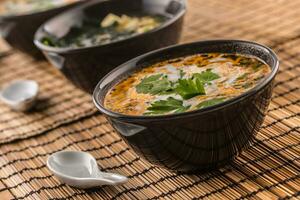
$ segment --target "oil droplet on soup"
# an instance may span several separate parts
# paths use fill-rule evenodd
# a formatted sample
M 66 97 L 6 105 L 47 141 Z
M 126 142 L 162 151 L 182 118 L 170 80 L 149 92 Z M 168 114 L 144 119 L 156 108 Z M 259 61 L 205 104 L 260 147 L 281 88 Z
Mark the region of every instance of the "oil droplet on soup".
M 251 89 L 261 82 L 271 71 L 270 67 L 262 61 L 255 57 L 236 54 L 227 54 L 211 53 L 209 54 L 200 54 L 164 61 L 145 68 L 132 74 L 131 76 L 114 86 L 107 94 L 104 101 L 104 106 L 110 110 L 119 113 L 138 116 L 145 115 L 164 115 L 185 112 L 200 109 L 218 104 L 237 96 Z

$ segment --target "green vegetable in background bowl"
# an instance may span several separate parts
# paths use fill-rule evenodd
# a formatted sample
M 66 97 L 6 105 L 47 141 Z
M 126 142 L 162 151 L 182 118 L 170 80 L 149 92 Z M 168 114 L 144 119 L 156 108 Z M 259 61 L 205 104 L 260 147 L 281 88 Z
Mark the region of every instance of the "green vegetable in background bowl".
M 123 40 L 135 35 L 145 33 L 159 27 L 161 23 L 165 20 L 164 16 L 155 15 L 155 16 L 150 15 L 134 16 L 122 15 L 120 16 L 110 13 L 105 18 L 100 21 L 96 19 L 85 19 L 85 20 L 81 27 L 73 27 L 69 34 L 61 38 L 51 37 L 46 37 L 42 38 L 42 42 L 44 45 L 56 47 L 85 47 L 92 46 L 98 44 L 107 44 L 116 41 Z

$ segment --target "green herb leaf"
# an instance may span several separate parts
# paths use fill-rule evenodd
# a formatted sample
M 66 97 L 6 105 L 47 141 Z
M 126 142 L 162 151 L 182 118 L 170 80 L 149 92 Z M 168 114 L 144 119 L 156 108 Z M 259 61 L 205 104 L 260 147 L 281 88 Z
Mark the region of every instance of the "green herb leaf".
M 172 89 L 172 85 L 170 81 L 166 77 L 161 74 L 156 74 L 158 75 L 153 75 L 143 79 L 136 87 L 137 92 L 140 93 L 148 94 L 148 93 L 153 95 L 161 93 L 166 92 Z
M 247 89 L 253 86 L 253 83 L 251 82 L 247 82 L 243 85 L 241 86 L 245 89 Z
M 200 79 L 202 82 L 207 83 L 216 79 L 220 78 L 221 77 L 217 74 L 211 71 L 211 69 L 210 69 L 206 70 L 207 71 L 201 73 L 197 73 L 193 74 L 193 77 Z
M 235 80 L 242 80 L 248 77 L 249 73 L 244 73 L 244 74 L 240 76 Z
M 223 98 L 215 98 L 217 99 L 213 99 L 205 101 L 204 101 L 197 105 L 196 107 L 199 109 L 211 106 L 218 104 L 222 102 L 224 102 L 225 99 Z
M 191 106 L 185 106 L 187 107 L 183 107 L 176 110 L 175 113 L 182 113 L 187 111 Z
M 45 38 L 42 38 L 41 42 L 45 45 L 50 46 L 56 46 L 56 45 L 52 38 L 48 37 L 43 37 Z
M 152 105 L 148 108 L 146 109 L 150 112 L 146 112 L 144 115 L 153 115 L 164 114 L 173 111 L 176 113 L 184 112 L 190 108 L 190 106 L 185 107 L 184 105 L 183 107 L 183 101 L 175 99 L 176 98 L 170 97 L 166 100 L 163 100 L 157 101 L 151 104 Z
M 189 79 L 180 79 L 178 80 L 178 84 L 175 90 L 183 99 L 189 99 L 198 95 L 202 95 L 205 94 L 205 91 L 203 82 L 198 78 L 191 78 Z
M 251 66 L 254 71 L 258 71 L 260 68 L 260 67 L 264 65 L 263 63 L 255 59 L 251 58 L 241 58 L 239 62 L 241 66 L 245 67 L 249 67 Z
M 261 75 L 257 77 L 253 80 L 258 81 L 264 78 L 266 76 L 263 75 Z
M 252 68 L 254 71 L 258 71 L 260 68 L 261 67 L 263 66 L 263 63 L 262 63 L 258 61 L 256 62 L 252 65 Z

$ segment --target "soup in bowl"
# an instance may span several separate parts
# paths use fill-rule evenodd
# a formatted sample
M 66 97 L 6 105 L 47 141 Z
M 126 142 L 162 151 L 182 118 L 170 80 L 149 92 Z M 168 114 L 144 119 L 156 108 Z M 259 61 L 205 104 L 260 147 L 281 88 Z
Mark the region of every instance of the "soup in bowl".
M 139 55 L 159 48 L 177 43 L 181 34 L 184 16 L 186 12 L 186 0 L 116 0 L 108 1 L 96 0 L 68 11 L 47 22 L 37 31 L 35 38 L 35 43 L 38 48 L 42 50 L 51 63 L 62 71 L 62 72 L 70 81 L 83 90 L 91 94 L 100 79 L 117 66 Z
M 157 63 L 135 73 L 112 88 L 105 98 L 104 104 L 106 108 L 112 111 L 128 115 L 144 116 L 149 115 L 165 115 L 192 111 L 218 104 L 225 101 L 242 94 L 259 84 L 270 73 L 271 69 L 266 63 L 257 58 L 245 55 L 235 54 L 211 53 L 209 54 L 200 54 L 177 58 Z
M 185 172 L 208 169 L 223 165 L 234 158 L 244 148 L 250 144 L 263 121 L 272 93 L 272 84 L 279 66 L 277 57 L 269 48 L 252 42 L 233 40 L 216 40 L 199 42 L 175 46 L 155 51 L 136 58 L 122 65 L 111 72 L 100 81 L 94 92 L 93 98 L 96 106 L 108 119 L 114 128 L 137 153 L 152 163 L 172 170 Z
M 186 11 L 186 0 L 113 0 L 107 1 L 99 0 L 95 0 L 77 8 L 67 11 L 47 22 L 42 26 L 38 30 L 35 37 L 35 45 L 40 48 L 52 64 L 61 70 L 64 75 L 74 84 L 88 93 L 92 93 L 99 80 L 110 71 L 119 65 L 137 56 L 150 51 L 170 45 L 178 43 L 182 31 L 183 21 Z
M 159 27 L 168 17 L 161 15 L 133 14 L 132 12 L 130 16 L 124 14 L 120 16 L 110 13 L 101 20 L 86 17 L 80 27 L 72 27 L 72 30 L 67 34 L 61 38 L 50 35 L 46 37 L 41 38 L 41 42 L 45 45 L 50 47 L 63 48 L 80 48 L 89 47 L 97 45 L 103 45 L 122 40 L 141 34 L 146 33 L 155 29 Z

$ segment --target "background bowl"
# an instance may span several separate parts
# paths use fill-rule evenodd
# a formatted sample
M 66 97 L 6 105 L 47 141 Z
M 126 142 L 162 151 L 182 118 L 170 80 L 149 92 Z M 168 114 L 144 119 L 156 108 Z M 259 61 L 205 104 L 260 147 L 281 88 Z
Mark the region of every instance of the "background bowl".
M 1 35 L 7 42 L 12 47 L 17 49 L 38 59 L 43 58 L 43 55 L 34 44 L 33 39 L 34 41 L 34 35 L 37 29 L 46 21 L 56 15 L 83 2 L 84 1 L 79 1 L 74 3 L 42 11 L 16 15 L 4 15 L 0 16 L 0 31 Z
M 223 165 L 234 158 L 239 152 L 251 142 L 262 123 L 271 98 L 273 81 L 279 66 L 278 60 L 275 54 L 268 48 L 258 44 L 250 42 L 233 40 L 218 40 L 216 41 L 205 41 L 171 47 L 149 53 L 134 59 L 122 65 L 110 73 L 101 80 L 95 89 L 93 97 L 95 104 L 98 108 L 108 119 L 114 128 L 137 153 L 152 163 L 172 170 L 185 172 L 209 169 Z M 256 56 L 266 62 L 272 69 L 272 73 L 254 88 L 239 96 L 220 104 L 199 110 L 184 113 L 165 116 L 128 116 L 112 112 L 103 107 L 104 98 L 109 89 L 136 70 L 163 60 L 199 53 L 237 53 Z
M 182 29 L 184 15 L 186 11 L 186 5 L 185 0 L 111 0 L 109 1 L 97 0 L 66 12 L 44 24 L 37 32 L 35 38 L 35 43 L 44 53 L 51 63 L 60 69 L 66 77 L 76 85 L 87 92 L 91 93 L 98 82 L 104 75 L 119 65 L 130 59 L 149 51 L 173 44 L 177 43 L 180 37 Z M 44 45 L 39 41 L 44 37 L 54 36 L 59 38 L 69 33 L 71 27 L 80 25 L 85 18 L 92 18 L 99 19 L 99 23 L 109 13 L 121 14 L 139 13 L 160 14 L 171 17 L 159 27 L 151 31 L 123 40 L 118 41 L 103 45 L 95 45 L 90 47 L 78 48 L 57 48 Z

